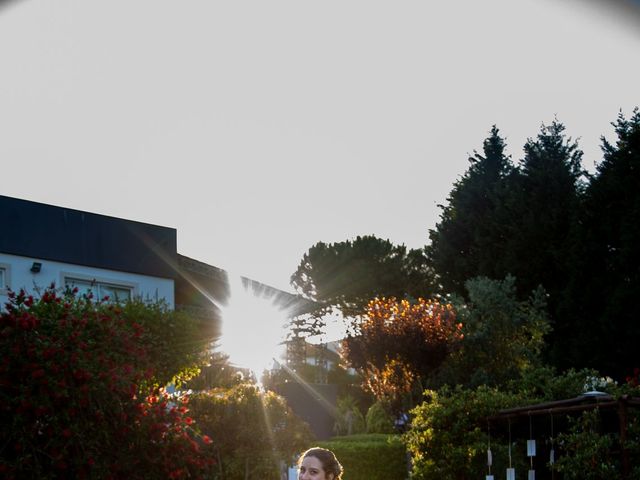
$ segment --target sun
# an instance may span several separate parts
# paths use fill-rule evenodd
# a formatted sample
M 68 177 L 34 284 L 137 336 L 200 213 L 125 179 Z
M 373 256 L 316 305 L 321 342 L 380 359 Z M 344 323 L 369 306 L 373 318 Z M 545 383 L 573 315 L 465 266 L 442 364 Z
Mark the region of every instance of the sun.
M 280 359 L 284 351 L 283 343 L 285 338 L 288 319 L 287 312 L 275 303 L 272 298 L 259 291 L 254 290 L 238 276 L 229 275 L 230 298 L 226 305 L 222 307 L 222 333 L 219 344 L 220 350 L 229 355 L 230 362 L 235 366 L 251 370 L 258 380 L 265 369 L 271 369 L 274 361 Z

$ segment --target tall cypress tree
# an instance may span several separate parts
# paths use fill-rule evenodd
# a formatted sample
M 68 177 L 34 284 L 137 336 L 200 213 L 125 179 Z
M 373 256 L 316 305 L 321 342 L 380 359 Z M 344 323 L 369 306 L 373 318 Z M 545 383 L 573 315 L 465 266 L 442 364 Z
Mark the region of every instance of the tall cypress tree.
M 564 134 L 565 127 L 555 120 L 549 127 L 543 124 L 537 138 L 528 140 L 524 147 L 525 157 L 520 161 L 519 168 L 510 185 L 509 214 L 510 235 L 507 244 L 505 262 L 511 266 L 511 271 L 518 279 L 519 291 L 531 291 L 541 284 L 552 297 L 557 295 L 565 283 L 568 269 L 567 255 L 571 248 L 570 242 L 572 228 L 579 206 L 579 197 L 583 187 L 582 179 L 584 172 L 581 166 L 582 153 L 577 144 Z
M 583 177 L 585 173 L 581 166 L 582 152 L 575 141 L 565 135 L 565 126 L 555 120 L 550 126 L 543 125 L 535 139 L 529 139 L 524 147 L 525 157 L 521 160 L 517 173 L 511 178 L 508 222 L 510 231 L 502 260 L 516 278 L 518 290 L 523 294 L 541 285 L 547 293 L 552 330 L 547 339 L 547 354 L 554 364 L 565 364 L 565 344 L 568 333 L 565 318 L 559 316 L 559 306 L 567 287 L 572 269 L 571 261 L 575 238 L 573 234 L 580 205 L 580 199 L 584 188 Z
M 614 378 L 621 379 L 636 367 L 640 367 L 640 356 L 637 352 L 640 343 L 640 223 L 640 113 L 637 108 L 629 120 L 621 113 L 613 125 L 618 138 L 614 145 L 602 137 L 603 158 L 587 189 L 577 233 L 582 242 L 575 258 L 572 280 L 564 297 L 561 314 L 567 318 L 568 361 L 572 365 L 595 367 Z
M 505 154 L 505 141 L 499 134 L 498 127 L 494 126 L 483 144 L 483 153 L 474 152 L 473 156 L 469 158 L 470 166 L 463 176 L 456 182 L 448 198 L 447 206 L 441 206 L 442 210 L 439 223 L 429 233 L 431 243 L 427 248 L 427 254 L 437 274 L 442 290 L 447 293 L 465 294 L 465 282 L 470 278 L 481 275 L 493 278 L 502 278 L 506 274 L 499 270 L 498 265 L 495 261 L 505 243 L 505 226 L 502 220 L 503 198 L 505 191 L 505 181 L 514 169 L 510 159 Z

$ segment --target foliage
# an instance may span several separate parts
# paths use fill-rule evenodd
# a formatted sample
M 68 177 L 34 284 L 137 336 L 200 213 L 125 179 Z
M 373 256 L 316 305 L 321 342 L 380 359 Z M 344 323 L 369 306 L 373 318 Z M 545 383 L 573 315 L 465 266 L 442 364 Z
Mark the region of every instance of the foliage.
M 565 480 L 598 480 L 616 478 L 621 470 L 619 459 L 611 452 L 616 442 L 615 436 L 611 433 L 601 433 L 601 425 L 600 412 L 596 410 L 584 412 L 581 416 L 575 419 L 570 419 L 570 431 L 558 435 L 557 441 L 562 447 L 563 453 L 554 465 L 554 469 L 562 474 Z
M 507 245 L 500 259 L 503 264 L 504 275 L 511 273 L 518 279 L 520 292 L 527 294 L 542 285 L 548 294 L 552 315 L 556 312 L 555 307 L 566 285 L 570 272 L 569 258 L 574 244 L 572 234 L 577 217 L 580 195 L 583 190 L 582 152 L 575 141 L 565 135 L 565 125 L 555 121 L 547 126 L 543 124 L 536 138 L 528 140 L 524 147 L 525 157 L 520 161 L 519 168 L 509 181 L 508 218 L 509 228 Z M 553 317 L 552 320 L 563 320 Z
M 397 480 L 405 480 L 407 476 L 407 465 L 405 448 L 398 435 L 376 434 L 368 434 L 339 437 L 335 437 L 329 441 L 319 442 L 319 446 L 332 450 L 344 468 L 344 480 L 369 480 L 374 479 Z
M 462 478 L 476 478 L 479 472 L 486 471 L 486 454 L 488 443 L 486 418 L 496 414 L 499 410 L 525 404 L 528 400 L 520 396 L 483 386 L 471 390 L 460 387 L 453 389 L 446 387 L 437 392 L 431 391 L 426 392 L 428 399 L 411 412 L 413 416 L 411 429 L 403 436 L 413 461 L 412 478 L 423 480 L 456 480 Z M 493 452 L 495 471 L 503 471 L 506 466 L 504 460 L 507 456 L 507 444 L 493 440 L 490 445 Z M 524 465 L 523 453 L 514 452 L 514 461 L 516 465 Z
M 463 384 L 471 387 L 484 384 L 495 386 L 504 385 L 510 380 L 518 378 L 525 371 L 541 364 L 540 354 L 544 344 L 544 335 L 549 332 L 544 293 L 538 288 L 527 301 L 519 301 L 516 297 L 515 278 L 509 276 L 502 281 L 479 277 L 466 281 L 469 301 L 457 307 L 458 318 L 461 322 L 463 336 L 459 348 L 444 365 L 440 381 L 449 384 Z
M 350 435 L 364 433 L 366 429 L 365 419 L 358 406 L 356 399 L 349 394 L 338 399 L 337 404 L 337 408 L 336 421 L 334 427 L 335 435 Z
M 496 279 L 504 278 L 510 274 L 518 278 L 517 297 L 523 299 L 541 285 L 548 294 L 549 318 L 553 330 L 548 335 L 545 354 L 564 369 L 577 365 L 567 358 L 570 353 L 564 346 L 566 338 L 574 335 L 579 324 L 567 325 L 568 317 L 561 312 L 560 304 L 573 275 L 573 262 L 581 239 L 576 230 L 580 201 L 584 191 L 584 173 L 581 167 L 582 155 L 576 142 L 565 136 L 565 126 L 555 120 L 548 126 L 542 125 L 537 136 L 529 139 L 524 146 L 524 157 L 516 166 L 504 154 L 504 142 L 495 126 L 484 143 L 484 154 L 470 158 L 471 165 L 465 174 L 454 186 L 443 209 L 440 221 L 430 233 L 431 244 L 427 248 L 427 253 L 445 293 L 466 294 L 465 283 L 468 279 L 480 276 Z
M 363 407 L 370 405 L 373 401 L 372 396 L 360 388 L 362 381 L 361 375 L 351 369 L 348 369 L 336 362 L 329 370 L 327 376 L 327 384 L 338 385 L 338 396 L 350 396 L 355 398 L 360 406 Z
M 629 376 L 626 382 L 619 385 L 613 382 L 607 377 L 590 376 L 584 387 L 585 390 L 592 390 L 596 382 L 599 391 L 605 391 L 626 405 L 624 416 L 626 420 L 626 431 L 624 443 L 620 433 L 619 416 L 623 414 L 620 408 L 607 416 L 605 411 L 598 409 L 583 412 L 581 416 L 569 419 L 569 429 L 557 436 L 556 443 L 560 448 L 560 454 L 554 467 L 556 471 L 561 473 L 566 480 L 577 479 L 595 480 L 613 478 L 620 478 L 623 470 L 622 451 L 624 449 L 628 458 L 628 478 L 640 478 L 640 413 L 637 408 L 629 408 L 628 398 L 640 398 L 640 388 L 638 382 L 640 369 L 636 369 L 633 376 Z
M 319 242 L 312 246 L 304 255 L 296 271 L 291 278 L 292 285 L 304 295 L 327 306 L 338 307 L 345 316 L 357 316 L 362 314 L 371 298 L 378 296 L 394 296 L 399 298 L 412 297 L 429 297 L 434 291 L 433 275 L 429 267 L 423 250 L 407 249 L 404 245 L 398 246 L 374 236 L 359 236 L 355 239 L 331 244 Z
M 465 293 L 465 281 L 470 278 L 483 275 L 492 278 L 502 278 L 505 274 L 499 260 L 504 252 L 507 230 L 505 206 L 505 198 L 508 192 L 507 181 L 515 168 L 504 152 L 505 144 L 504 139 L 500 137 L 498 128 L 494 126 L 491 130 L 489 137 L 483 142 L 483 155 L 476 152 L 469 158 L 470 166 L 463 176 L 454 184 L 441 213 L 440 220 L 434 229 L 430 230 L 429 235 L 431 242 L 426 251 L 429 259 L 438 275 L 438 279 L 444 292 L 462 295 Z
M 366 429 L 367 433 L 378 433 L 389 434 L 394 432 L 393 419 L 388 410 L 388 407 L 381 401 L 377 401 L 370 406 L 371 407 L 367 410 L 366 419 Z
M 593 389 L 594 385 L 619 399 L 639 396 L 638 378 L 640 370 L 623 385 L 619 385 L 591 370 L 569 371 L 557 375 L 553 367 L 543 366 L 525 370 L 521 378 L 512 380 L 501 389 L 482 386 L 473 389 L 444 387 L 437 391 L 426 391 L 428 399 L 412 411 L 413 419 L 411 428 L 404 437 L 414 463 L 413 479 L 446 479 L 471 478 L 479 472 L 486 471 L 486 451 L 490 441 L 493 460 L 492 472 L 501 472 L 507 467 L 509 430 L 515 430 L 512 450 L 513 466 L 520 471 L 528 469 L 523 446 L 523 424 L 526 420 L 517 421 L 507 429 L 507 419 L 491 420 L 500 410 L 551 401 L 573 398 Z M 585 472 L 589 470 L 593 478 L 618 478 L 621 471 L 617 412 L 609 411 L 606 425 L 593 413 L 572 419 L 571 415 L 556 414 L 556 436 L 554 440 L 556 455 L 556 469 L 568 478 L 587 478 Z M 627 450 L 632 470 L 630 478 L 636 478 L 640 472 L 640 412 L 630 407 L 627 412 L 627 439 L 624 446 Z
M 207 352 L 214 338 L 213 324 L 191 316 L 184 312 L 169 310 L 164 303 L 147 303 L 139 300 L 135 300 L 121 305 L 122 317 L 134 319 L 141 326 L 139 342 L 144 344 L 153 367 L 153 377 L 156 387 L 172 383 L 179 387 L 200 373 L 200 368 L 206 364 L 208 357 Z
M 585 369 L 577 370 L 571 369 L 560 374 L 558 374 L 555 368 L 550 366 L 541 366 L 524 370 L 520 378 L 510 381 L 506 387 L 506 391 L 518 392 L 527 398 L 535 399 L 538 402 L 542 402 L 567 399 L 576 397 L 592 389 L 587 386 L 589 379 L 598 377 L 598 372 L 590 369 Z
M 157 328 L 149 328 L 152 322 L 167 326 L 170 334 L 176 334 L 179 341 L 187 337 L 178 333 L 181 325 L 188 332 L 185 319 L 155 306 L 144 307 L 138 304 L 118 305 L 106 301 L 94 303 L 90 298 L 75 298 L 73 291 L 60 295 L 51 285 L 37 300 L 23 293 L 9 292 L 10 300 L 0 318 L 0 420 L 3 427 L 0 431 L 0 472 L 4 478 L 146 478 L 203 478 L 213 462 L 209 453 L 211 439 L 198 435 L 191 418 L 187 416 L 186 398 L 172 398 L 156 386 L 160 381 L 176 377 L 179 372 L 171 369 L 171 361 L 180 368 L 198 357 L 190 349 L 171 349 L 172 340 Z
M 207 390 L 218 387 L 230 388 L 244 382 L 245 377 L 242 371 L 230 364 L 228 355 L 221 352 L 214 352 L 210 354 L 208 362 L 200 367 L 200 373 L 196 376 L 190 379 L 185 385 L 185 389 L 197 391 Z
M 378 398 L 385 398 L 393 402 L 404 393 L 410 392 L 413 387 L 420 385 L 433 375 L 461 339 L 461 325 L 456 322 L 456 315 L 451 305 L 419 299 L 414 304 L 406 300 L 398 301 L 393 298 L 376 298 L 368 304 L 365 318 L 356 325 L 355 335 L 350 335 L 343 341 L 343 355 L 348 363 L 362 373 L 365 382 L 364 386 Z
M 638 247 L 640 240 L 640 133 L 640 111 L 636 108 L 628 120 L 621 112 L 613 125 L 617 138 L 612 144 L 602 137 L 603 158 L 586 190 L 576 233 L 575 253 L 571 258 L 573 265 L 572 277 L 561 306 L 566 325 L 562 346 L 571 364 L 595 368 L 619 380 L 630 374 L 634 367 L 639 367 L 636 351 L 640 338 L 640 327 L 637 320 L 640 315 L 640 305 L 637 300 L 640 293 L 640 251 Z
M 283 399 L 272 392 L 261 392 L 257 386 L 248 384 L 240 384 L 228 389 L 222 388 L 214 389 L 194 395 L 191 400 L 192 416 L 196 418 L 203 432 L 222 441 L 214 443 L 217 461 L 217 477 L 229 480 L 252 478 L 280 480 L 280 461 L 288 462 L 308 445 L 312 438 L 308 425 L 293 414 Z

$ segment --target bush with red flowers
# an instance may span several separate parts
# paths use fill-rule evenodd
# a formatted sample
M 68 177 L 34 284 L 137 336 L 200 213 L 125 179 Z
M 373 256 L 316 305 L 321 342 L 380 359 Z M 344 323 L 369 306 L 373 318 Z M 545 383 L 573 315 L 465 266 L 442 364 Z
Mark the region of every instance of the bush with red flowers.
M 199 434 L 189 416 L 187 398 L 170 395 L 160 386 L 180 372 L 170 370 L 171 362 L 183 369 L 197 360 L 206 342 L 190 343 L 188 350 L 180 350 L 184 344 L 184 337 L 173 338 L 172 333 L 197 331 L 187 318 L 157 306 L 146 306 L 140 302 L 123 305 L 77 297 L 71 292 L 60 293 L 51 286 L 36 299 L 23 293 L 9 293 L 10 299 L 0 317 L 0 477 L 25 479 L 82 478 L 126 478 L 130 479 L 203 478 L 212 470 L 211 440 Z

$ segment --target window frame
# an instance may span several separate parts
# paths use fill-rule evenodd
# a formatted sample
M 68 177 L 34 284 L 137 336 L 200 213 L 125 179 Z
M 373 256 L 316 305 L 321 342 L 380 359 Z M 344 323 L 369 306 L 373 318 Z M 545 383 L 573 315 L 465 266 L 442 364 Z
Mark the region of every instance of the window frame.
M 0 294 L 6 295 L 11 287 L 11 265 L 4 263 L 0 263 Z
M 138 283 L 118 279 L 115 280 L 110 278 L 98 277 L 71 272 L 61 272 L 63 286 L 72 288 L 75 286 L 73 282 L 80 282 L 85 286 L 87 283 L 95 285 L 91 289 L 94 296 L 94 301 L 101 301 L 104 297 L 100 290 L 102 286 L 107 287 L 120 289 L 129 291 L 129 297 L 125 299 L 117 299 L 117 302 L 124 302 L 132 300 L 136 297 L 138 289 Z M 116 299 L 110 296 L 109 301 L 114 303 Z

